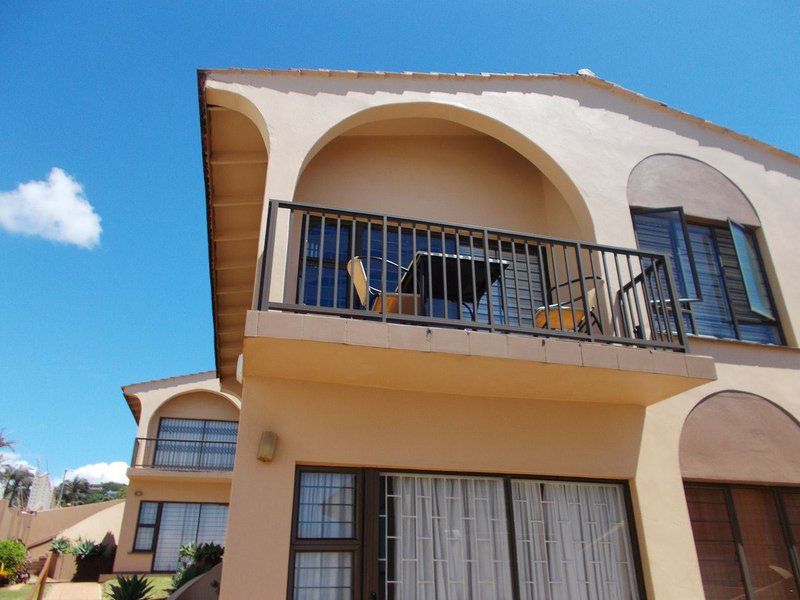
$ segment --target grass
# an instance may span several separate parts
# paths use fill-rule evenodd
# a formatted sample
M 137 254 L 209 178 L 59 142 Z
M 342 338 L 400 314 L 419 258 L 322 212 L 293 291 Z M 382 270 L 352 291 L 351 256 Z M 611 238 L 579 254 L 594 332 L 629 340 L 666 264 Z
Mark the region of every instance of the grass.
M 33 585 L 26 585 L 17 589 L 11 590 L 7 588 L 0 588 L 0 600 L 27 600 L 31 592 Z
M 171 589 L 171 575 L 148 575 L 147 578 L 153 587 L 153 591 L 150 596 L 151 599 L 156 600 L 166 599 L 170 593 L 166 591 Z M 110 589 L 111 585 L 117 581 L 113 579 L 106 582 L 103 586 L 103 600 L 107 598 L 106 594 Z M 7 600 L 2 596 L 0 596 L 0 600 Z M 12 598 L 16 600 L 16 597 L 9 597 Z

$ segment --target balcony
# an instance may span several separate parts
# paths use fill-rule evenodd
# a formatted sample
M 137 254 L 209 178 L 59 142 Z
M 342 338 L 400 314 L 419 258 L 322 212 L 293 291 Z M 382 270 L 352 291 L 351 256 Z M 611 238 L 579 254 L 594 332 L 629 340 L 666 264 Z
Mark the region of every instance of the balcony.
M 131 467 L 135 469 L 149 469 L 159 471 L 184 472 L 190 473 L 205 472 L 212 472 L 223 473 L 232 471 L 236 450 L 236 442 L 222 441 L 202 441 L 156 438 L 136 438 L 134 446 Z
M 276 201 L 271 202 L 259 309 L 326 314 L 369 320 L 604 342 L 685 352 L 683 321 L 674 319 L 672 307 L 680 305 L 670 267 L 663 254 L 456 224 L 441 223 Z M 283 302 L 270 301 L 270 285 L 277 242 L 276 223 L 289 221 L 290 239 Z
M 429 351 L 428 358 L 408 361 L 358 353 L 345 357 L 343 348 L 310 362 L 307 349 L 297 353 L 299 367 L 290 363 L 291 345 L 271 348 L 256 365 L 244 364 L 251 374 L 290 376 L 368 385 L 367 372 L 375 383 L 408 389 L 437 389 L 437 381 L 448 380 L 447 390 L 476 393 L 472 369 L 483 365 L 436 364 L 435 353 L 479 355 L 488 358 L 527 358 L 530 362 L 592 367 L 595 386 L 608 377 L 608 369 L 665 375 L 641 388 L 638 403 L 647 404 L 666 393 L 681 391 L 714 378 L 713 365 L 687 354 L 683 319 L 674 316 L 681 306 L 669 263 L 663 254 L 494 229 L 271 200 L 269 210 L 257 315 L 250 315 L 246 337 L 292 338 L 395 349 Z M 493 363 L 492 369 L 511 369 L 506 377 L 484 386 L 486 393 L 539 394 L 557 389 L 542 379 L 543 371 L 534 369 L 527 379 L 520 364 L 511 367 Z M 388 330 L 416 341 L 398 346 L 384 341 Z M 521 388 L 529 379 L 536 391 L 518 392 L 508 389 L 509 377 Z M 455 369 L 462 373 L 455 381 L 440 369 Z M 349 378 L 340 372 L 360 368 L 360 374 Z M 551 369 L 547 376 L 570 376 L 571 369 L 557 373 Z M 296 328 L 296 335 L 276 333 L 277 329 Z M 432 368 L 429 384 L 422 384 L 425 372 Z M 337 371 L 338 375 L 313 374 L 320 370 Z M 568 396 L 576 394 L 574 387 L 560 390 Z

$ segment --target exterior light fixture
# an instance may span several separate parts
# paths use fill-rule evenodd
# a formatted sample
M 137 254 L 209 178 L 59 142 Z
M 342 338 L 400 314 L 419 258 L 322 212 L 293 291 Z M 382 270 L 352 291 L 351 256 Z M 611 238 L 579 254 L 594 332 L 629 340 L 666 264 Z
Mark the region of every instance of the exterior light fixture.
M 276 449 L 278 438 L 277 434 L 272 431 L 264 431 L 261 435 L 258 448 L 257 459 L 263 462 L 271 462 L 273 458 Z
M 236 369 L 236 380 L 239 384 L 243 384 L 243 354 L 239 354 L 237 358 Z

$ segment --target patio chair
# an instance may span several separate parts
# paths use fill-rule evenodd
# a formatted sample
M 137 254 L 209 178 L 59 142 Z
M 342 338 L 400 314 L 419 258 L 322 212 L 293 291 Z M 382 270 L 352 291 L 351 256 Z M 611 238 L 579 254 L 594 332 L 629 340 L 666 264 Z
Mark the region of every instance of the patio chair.
M 571 297 L 572 303 L 566 302 L 551 304 L 537 308 L 535 312 L 535 326 L 541 328 L 558 329 L 580 332 L 588 332 L 588 323 L 590 318 L 593 327 L 602 328 L 598 318 L 597 288 L 593 286 L 587 290 L 585 299 L 580 295 Z M 554 286 L 550 288 L 551 295 L 558 288 L 575 284 L 581 282 L 580 277 Z M 595 281 L 594 277 L 584 277 L 583 281 Z M 602 284 L 602 278 L 596 278 L 597 284 Z
M 415 297 L 411 294 L 403 294 L 401 306 L 399 293 L 387 294 L 370 285 L 362 258 L 355 255 L 347 264 L 347 270 L 357 295 L 362 305 L 373 312 L 382 312 L 384 300 L 386 304 L 386 313 L 391 314 L 415 314 Z M 371 257 L 371 259 L 386 263 L 406 273 L 408 269 L 392 261 L 378 257 Z

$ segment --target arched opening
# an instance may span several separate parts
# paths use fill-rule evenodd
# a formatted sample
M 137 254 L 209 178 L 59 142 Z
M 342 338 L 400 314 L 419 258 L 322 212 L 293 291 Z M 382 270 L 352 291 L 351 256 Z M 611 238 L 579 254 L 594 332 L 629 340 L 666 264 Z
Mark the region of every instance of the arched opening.
M 755 210 L 747 197 L 730 179 L 717 169 L 700 160 L 678 154 L 657 154 L 646 157 L 636 165 L 629 175 L 627 190 L 629 205 L 640 208 L 665 208 L 681 206 L 688 216 L 702 219 L 719 220 L 722 215 L 746 226 L 759 227 L 760 222 Z
M 365 110 L 339 123 L 318 140 L 306 158 L 296 186 L 295 200 L 315 204 L 518 231 L 571 239 L 594 240 L 594 232 L 589 212 L 573 183 L 552 159 L 522 134 L 492 119 L 458 107 L 428 103 L 411 103 L 383 106 Z
M 169 398 L 156 409 L 149 421 L 147 430 L 148 436 L 152 438 L 157 437 L 161 420 L 165 418 L 183 418 L 188 416 L 193 419 L 238 422 L 240 410 L 234 401 L 226 395 L 204 390 L 196 390 L 183 393 Z
M 233 467 L 238 432 L 239 408 L 234 400 L 222 394 L 200 390 L 180 394 L 169 399 L 158 407 L 148 422 L 147 437 L 139 451 L 141 464 L 161 469 L 193 471 L 230 471 Z
M 713 395 L 700 402 L 689 415 L 683 427 L 680 443 L 681 472 L 686 482 L 686 497 L 704 586 L 707 598 L 763 597 L 767 598 L 798 598 L 800 594 L 800 571 L 792 556 L 796 556 L 800 539 L 800 427 L 794 418 L 772 402 L 755 395 L 738 391 L 725 391 Z

